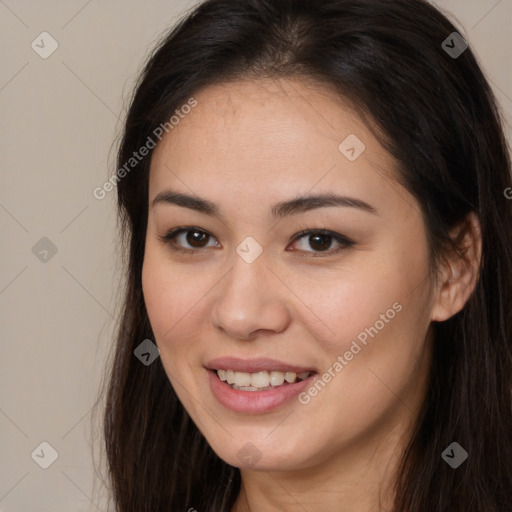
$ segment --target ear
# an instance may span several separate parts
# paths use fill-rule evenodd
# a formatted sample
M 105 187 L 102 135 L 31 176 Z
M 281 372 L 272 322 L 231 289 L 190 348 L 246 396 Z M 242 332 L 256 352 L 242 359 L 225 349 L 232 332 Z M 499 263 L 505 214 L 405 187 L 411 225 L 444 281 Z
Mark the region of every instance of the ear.
M 476 214 L 472 212 L 450 233 L 459 250 L 452 251 L 446 257 L 438 272 L 438 281 L 436 289 L 436 295 L 431 315 L 431 321 L 445 321 L 462 310 L 475 288 L 479 275 L 482 250 L 482 240 L 480 223 Z

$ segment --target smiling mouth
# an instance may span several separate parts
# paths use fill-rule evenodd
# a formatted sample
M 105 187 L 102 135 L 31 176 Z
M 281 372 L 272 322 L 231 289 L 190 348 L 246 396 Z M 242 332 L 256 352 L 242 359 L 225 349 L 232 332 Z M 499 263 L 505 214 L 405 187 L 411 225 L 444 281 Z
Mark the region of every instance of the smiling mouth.
M 290 371 L 286 372 L 278 371 L 262 371 L 253 373 L 243 372 L 227 369 L 217 369 L 216 373 L 219 379 L 227 384 L 233 389 L 243 391 L 266 391 L 282 387 L 305 380 L 312 376 L 315 372 L 310 371 L 304 372 L 298 374 Z

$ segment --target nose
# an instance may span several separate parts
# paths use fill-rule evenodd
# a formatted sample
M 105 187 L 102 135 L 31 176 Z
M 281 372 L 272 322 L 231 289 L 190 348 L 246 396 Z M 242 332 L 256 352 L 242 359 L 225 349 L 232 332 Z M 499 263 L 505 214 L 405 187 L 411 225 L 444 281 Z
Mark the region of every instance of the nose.
M 217 294 L 212 311 L 212 322 L 215 328 L 220 329 L 226 335 L 238 340 L 253 340 L 255 337 L 277 333 L 284 331 L 290 323 L 290 311 L 287 302 L 288 290 L 284 284 L 268 266 L 265 258 L 261 256 L 252 263 L 248 263 L 236 255 L 233 266 L 217 288 Z

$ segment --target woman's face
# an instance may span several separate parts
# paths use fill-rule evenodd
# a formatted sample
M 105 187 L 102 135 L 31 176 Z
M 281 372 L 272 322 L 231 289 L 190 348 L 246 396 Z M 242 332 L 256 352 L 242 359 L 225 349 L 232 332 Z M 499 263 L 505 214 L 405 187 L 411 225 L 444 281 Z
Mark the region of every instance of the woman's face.
M 413 419 L 425 392 L 430 354 L 426 333 L 435 307 L 435 293 L 428 275 L 428 252 L 425 228 L 417 201 L 396 180 L 395 162 L 357 116 L 333 92 L 295 80 L 249 81 L 209 87 L 194 95 L 197 105 L 165 136 L 152 155 L 149 194 L 149 213 L 142 281 L 147 310 L 164 368 L 181 402 L 217 454 L 229 464 L 247 469 L 309 469 L 342 455 L 369 453 L 374 445 Z M 188 229 L 166 241 L 163 237 L 176 228 Z M 328 201 L 325 195 L 340 196 Z

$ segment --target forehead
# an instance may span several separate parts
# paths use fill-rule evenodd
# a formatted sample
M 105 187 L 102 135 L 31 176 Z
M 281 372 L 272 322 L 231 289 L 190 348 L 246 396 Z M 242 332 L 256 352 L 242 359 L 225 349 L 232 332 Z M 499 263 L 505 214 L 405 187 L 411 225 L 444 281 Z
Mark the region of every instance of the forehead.
M 294 79 L 261 79 L 254 81 L 243 81 L 210 86 L 194 94 L 197 104 L 162 140 L 153 153 L 151 165 L 150 188 L 150 199 L 167 186 L 209 197 L 225 196 L 227 190 L 245 197 L 248 202 L 268 197 L 281 198 L 290 195 L 290 191 L 300 194 L 314 188 L 318 192 L 333 190 L 350 194 L 370 194 L 372 188 L 382 195 L 384 185 L 394 181 L 395 163 L 392 157 L 385 151 L 367 126 L 332 89 Z

